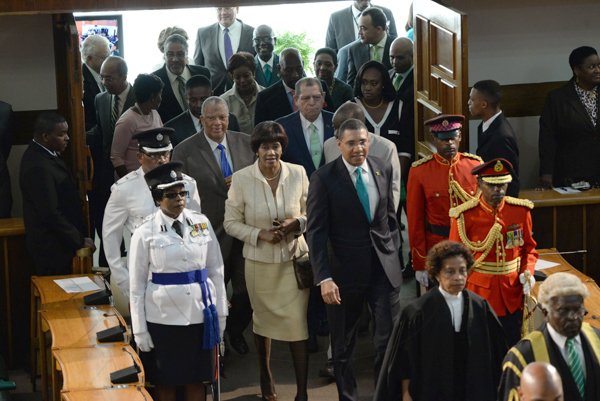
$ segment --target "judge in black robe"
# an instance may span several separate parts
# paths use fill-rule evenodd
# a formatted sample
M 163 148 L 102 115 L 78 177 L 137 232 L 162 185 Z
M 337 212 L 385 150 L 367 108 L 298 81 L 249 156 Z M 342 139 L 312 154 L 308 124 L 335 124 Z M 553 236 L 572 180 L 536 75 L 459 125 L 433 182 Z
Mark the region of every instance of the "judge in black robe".
M 449 307 L 439 288 L 434 288 L 407 306 L 403 311 L 390 339 L 376 389 L 374 401 L 402 400 L 402 380 L 409 380 L 409 392 L 413 401 L 449 401 L 453 400 L 470 401 L 495 401 L 497 387 L 500 375 L 502 358 L 507 348 L 500 323 L 487 301 L 464 288 L 462 283 L 463 312 L 460 331 L 456 333 Z M 462 244 L 449 241 L 443 241 L 432 248 L 428 257 L 429 262 L 432 253 L 451 244 L 463 248 Z M 470 261 L 472 266 L 472 257 L 467 251 Z

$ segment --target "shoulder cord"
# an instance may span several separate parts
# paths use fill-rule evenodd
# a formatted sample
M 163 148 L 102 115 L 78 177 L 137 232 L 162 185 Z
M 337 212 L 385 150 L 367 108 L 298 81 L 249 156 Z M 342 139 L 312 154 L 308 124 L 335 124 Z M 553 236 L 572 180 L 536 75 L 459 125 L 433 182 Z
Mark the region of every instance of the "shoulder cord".
M 464 216 L 462 213 L 457 219 L 459 235 L 462 242 L 473 252 L 482 252 L 481 256 L 475 260 L 475 265 L 477 265 L 484 261 L 496 244 L 501 247 L 501 251 L 500 255 L 497 254 L 497 261 L 500 256 L 502 264 L 504 264 L 505 260 L 504 244 L 501 232 L 503 226 L 497 222 L 492 226 L 485 239 L 481 242 L 475 243 L 470 241 L 466 233 L 464 220 Z

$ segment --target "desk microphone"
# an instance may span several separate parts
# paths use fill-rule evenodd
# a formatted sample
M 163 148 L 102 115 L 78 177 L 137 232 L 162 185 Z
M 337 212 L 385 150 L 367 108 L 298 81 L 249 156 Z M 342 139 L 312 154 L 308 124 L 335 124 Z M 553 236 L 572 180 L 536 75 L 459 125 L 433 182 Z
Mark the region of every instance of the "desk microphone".
M 89 306 L 94 305 L 110 305 L 112 304 L 111 300 L 112 294 L 110 287 L 102 274 L 98 274 L 101 278 L 105 286 L 105 289 L 87 295 L 83 298 L 85 305 Z
M 97 340 L 99 343 L 120 342 L 125 342 L 125 335 L 126 329 L 119 321 L 119 325 L 97 332 Z
M 133 365 L 126 368 L 115 371 L 110 373 L 110 377 L 111 383 L 116 384 L 127 384 L 134 383 L 138 381 L 138 375 L 141 371 L 133 356 L 126 348 L 122 348 L 123 351 L 129 354 L 133 362 Z

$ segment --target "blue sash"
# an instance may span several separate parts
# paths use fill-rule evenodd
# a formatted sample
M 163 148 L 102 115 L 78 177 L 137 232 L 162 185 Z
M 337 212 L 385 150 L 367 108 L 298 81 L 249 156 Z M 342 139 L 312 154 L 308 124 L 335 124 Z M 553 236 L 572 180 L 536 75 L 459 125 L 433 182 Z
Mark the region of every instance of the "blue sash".
M 186 284 L 199 283 L 201 289 L 202 297 L 205 308 L 203 311 L 204 321 L 203 349 L 212 349 L 221 342 L 218 314 L 216 307 L 213 303 L 207 281 L 208 275 L 207 269 L 202 269 L 187 272 L 165 273 L 159 273 L 153 272 L 151 281 L 155 284 L 162 285 L 182 285 Z

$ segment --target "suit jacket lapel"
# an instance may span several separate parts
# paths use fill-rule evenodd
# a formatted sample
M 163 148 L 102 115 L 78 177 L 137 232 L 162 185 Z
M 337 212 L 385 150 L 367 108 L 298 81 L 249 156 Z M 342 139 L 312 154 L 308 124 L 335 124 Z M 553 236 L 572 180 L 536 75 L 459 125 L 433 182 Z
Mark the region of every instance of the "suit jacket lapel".
M 214 48 L 214 52 L 215 56 L 214 57 L 218 58 L 218 62 L 222 65 L 223 65 L 223 59 L 221 55 L 220 50 L 218 46 L 219 41 L 220 27 L 218 23 L 214 24 L 213 40 L 212 44 Z
M 215 175 L 221 178 L 219 182 L 223 181 L 223 187 L 225 184 L 223 179 L 223 175 L 210 146 L 204 135 L 202 129 L 200 132 L 194 135 L 198 135 L 198 139 L 200 147 L 200 155 L 204 158 L 207 163 L 209 167 Z
M 581 101 L 574 87 L 573 81 L 571 79 L 571 85 L 567 94 L 567 99 L 574 109 L 575 113 L 579 115 L 579 118 L 583 118 L 586 124 L 592 131 L 596 131 L 596 127 L 594 127 L 590 117 L 585 107 Z
M 294 117 L 293 126 L 299 128 L 292 131 L 292 137 L 295 142 L 294 147 L 300 150 L 302 158 L 307 163 L 313 163 L 311 155 L 305 140 L 304 133 L 300 116 L 300 112 L 296 112 Z
M 185 132 L 196 132 L 196 128 L 193 121 L 191 116 L 188 111 L 183 122 Z
M 375 209 L 376 214 L 381 204 L 382 195 L 386 188 L 386 181 L 381 170 L 367 157 L 367 162 L 371 170 L 371 173 L 373 178 L 379 195 L 378 198 L 378 203 Z
M 355 204 L 350 207 L 354 210 L 364 218 L 365 222 L 369 224 L 367 217 L 364 211 L 354 184 L 350 176 L 348 169 L 343 161 L 343 157 L 339 156 L 335 161 L 337 170 L 341 180 L 342 190 L 343 190 L 345 186 L 345 190 L 349 195 L 349 201 Z

